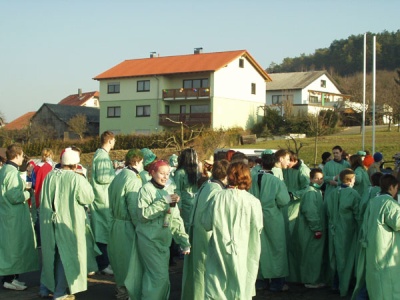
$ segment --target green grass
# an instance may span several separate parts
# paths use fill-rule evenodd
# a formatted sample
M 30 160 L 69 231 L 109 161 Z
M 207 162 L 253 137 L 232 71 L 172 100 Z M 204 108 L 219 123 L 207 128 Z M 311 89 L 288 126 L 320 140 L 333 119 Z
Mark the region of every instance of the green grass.
M 337 134 L 329 136 L 318 137 L 317 156 L 317 164 L 321 163 L 321 154 L 326 151 L 331 152 L 332 147 L 339 144 L 348 154 L 353 154 L 362 149 L 362 135 L 354 128 L 349 132 L 344 130 Z M 395 153 L 400 152 L 400 134 L 395 127 L 391 132 L 387 132 L 387 127 L 378 127 L 375 132 L 375 151 L 384 153 L 385 167 L 393 167 L 394 166 L 392 157 Z M 314 158 L 315 154 L 314 147 L 314 138 L 305 138 L 303 139 L 295 139 L 298 145 L 302 144 L 303 146 L 299 152 L 299 156 L 308 166 L 314 166 Z M 288 148 L 289 141 L 280 139 L 281 140 L 269 140 L 255 144 L 238 146 L 234 148 L 250 148 L 273 149 Z M 372 133 L 370 128 L 367 128 L 365 136 L 365 150 L 372 152 Z M 291 150 L 295 149 L 293 141 L 290 141 Z

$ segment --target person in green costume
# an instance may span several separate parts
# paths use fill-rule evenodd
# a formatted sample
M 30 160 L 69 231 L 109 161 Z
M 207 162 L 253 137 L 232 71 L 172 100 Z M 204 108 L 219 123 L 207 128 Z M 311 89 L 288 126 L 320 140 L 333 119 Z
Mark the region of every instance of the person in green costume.
M 142 180 L 142 184 L 144 184 L 151 180 L 151 176 L 148 171 L 152 163 L 156 161 L 157 157 L 150 149 L 146 148 L 143 148 L 140 150 L 143 156 L 143 161 L 144 171 L 143 169 L 140 173 L 140 176 Z
M 261 249 L 260 234 L 263 226 L 261 205 L 259 200 L 246 191 L 251 187 L 250 169 L 244 162 L 235 162 L 230 165 L 227 171 L 228 179 L 228 189 L 217 192 L 210 201 L 202 217 L 202 223 L 205 230 L 212 233 L 208 247 L 205 271 L 205 294 L 204 299 L 218 299 L 222 300 L 241 299 L 251 299 L 255 294 L 255 286 Z
M 355 174 L 353 170 L 349 169 L 345 169 L 340 172 L 339 177 L 341 184 L 333 191 L 326 196 L 325 201 L 328 224 L 329 254 L 329 258 L 331 270 L 334 275 L 333 289 L 338 288 L 341 296 L 346 296 L 348 292 L 350 282 L 353 278 L 357 245 L 357 239 L 360 222 L 359 213 L 360 195 L 352 188 L 355 181 Z
M 252 178 L 252 186 L 249 192 L 260 200 L 263 214 L 263 229 L 261 233 L 261 254 L 258 274 L 257 289 L 263 289 L 267 287 L 267 281 L 271 280 L 269 289 L 272 291 L 284 291 L 289 289 L 285 282 L 285 277 L 289 275 L 287 248 L 286 228 L 287 210 L 285 210 L 290 200 L 289 194 L 286 186 L 283 181 L 273 175 L 271 171 L 275 164 L 274 154 L 266 152 L 262 155 L 262 168 L 257 175 Z
M 280 149 L 274 153 L 275 160 L 275 164 L 271 171 L 276 177 L 283 181 L 284 179 L 283 173 L 283 169 L 287 169 L 289 167 L 290 163 L 290 153 L 288 150 L 284 149 Z
M 214 163 L 212 169 L 212 175 L 211 179 L 204 183 L 196 195 L 193 209 L 191 214 L 190 221 L 191 225 L 189 231 L 190 240 L 192 247 L 191 255 L 185 256 L 184 261 L 181 299 L 183 300 L 187 299 L 200 300 L 204 300 L 204 291 L 205 285 L 204 281 L 205 263 L 207 256 L 207 252 L 209 241 L 212 233 L 205 231 L 201 223 L 201 219 L 204 211 L 211 198 L 219 191 L 226 188 L 227 182 L 227 170 L 229 165 L 228 161 L 223 159 Z
M 137 206 L 139 189 L 142 187 L 142 181 L 139 174 L 143 167 L 143 155 L 139 149 L 130 149 L 125 156 L 125 167 L 114 179 L 108 188 L 111 218 L 110 234 L 108 246 L 108 252 L 110 261 L 114 274 L 116 285 L 117 295 L 117 299 L 126 299 L 128 294 L 124 282 L 127 275 L 130 257 L 132 249 L 133 240 L 136 238 L 135 227 L 138 221 L 136 208 Z
M 27 288 L 24 283 L 18 280 L 20 273 L 32 272 L 39 269 L 39 260 L 32 220 L 27 201 L 30 197 L 30 193 L 26 188 L 26 184 L 19 174 L 18 168 L 23 163 L 24 155 L 21 145 L 13 144 L 7 147 L 6 154 L 7 159 L 0 171 L 0 276 L 3 276 L 3 287 L 12 290 L 24 290 Z
M 297 250 L 301 281 L 308 288 L 316 288 L 323 287 L 323 274 L 324 270 L 322 269 L 323 263 L 326 232 L 325 223 L 325 213 L 323 207 L 323 202 L 321 190 L 320 190 L 323 183 L 323 174 L 320 168 L 310 170 L 310 184 L 301 198 L 299 209 L 299 214 L 294 229 L 293 239 Z
M 176 172 L 175 170 L 174 178 L 176 186 L 175 192 L 181 199 L 179 205 L 181 211 L 181 215 L 184 222 L 186 231 L 188 231 L 190 224 L 189 220 L 191 212 L 193 205 L 195 194 L 198 188 L 197 181 L 199 177 L 198 170 L 198 159 L 197 154 L 195 150 L 191 148 L 188 148 L 183 150 L 179 156 L 178 161 L 178 166 Z
M 138 223 L 136 227 L 137 243 L 141 272 L 134 271 L 133 277 L 131 281 L 125 280 L 125 284 L 132 300 L 136 299 L 147 300 L 161 300 L 168 299 L 170 291 L 169 272 L 169 249 L 172 238 L 180 245 L 183 254 L 190 254 L 190 248 L 189 237 L 185 232 L 183 222 L 179 213 L 179 208 L 175 205 L 179 202 L 180 198 L 177 194 L 170 194 L 164 189 L 165 185 L 169 178 L 170 171 L 170 167 L 167 162 L 160 160 L 153 163 L 149 171 L 152 177 L 150 181 L 143 185 L 139 192 L 138 203 L 136 209 L 138 217 Z
M 350 164 L 342 158 L 343 150 L 340 146 L 335 146 L 332 148 L 333 160 L 328 161 L 325 165 L 323 169 L 324 177 L 324 181 L 326 184 L 325 197 L 339 185 L 339 173 L 346 168 L 350 168 Z
M 82 176 L 76 172 L 79 161 L 79 152 L 67 148 L 62 155 L 61 163 L 62 165 L 61 169 L 55 169 L 46 176 L 41 193 L 40 227 L 42 242 L 42 255 L 43 259 L 42 264 L 41 283 L 45 285 L 48 289 L 54 292 L 53 299 L 69 299 L 68 290 L 72 294 L 87 290 L 87 255 L 86 232 L 86 215 L 84 206 L 93 202 L 94 198 L 93 189 L 87 180 Z
M 381 189 L 380 186 L 380 180 L 383 175 L 383 173 L 379 172 L 375 172 L 371 177 L 371 182 L 372 186 L 369 187 L 367 192 L 365 193 L 361 199 L 359 211 L 361 220 L 363 219 L 365 211 L 368 205 L 370 199 L 371 199 L 379 195 Z
M 109 203 L 108 188 L 115 176 L 115 171 L 109 155 L 110 150 L 114 148 L 115 142 L 115 135 L 110 131 L 106 131 L 102 133 L 100 138 L 102 146 L 95 152 L 92 163 L 92 170 L 90 182 L 93 188 L 95 199 L 90 206 L 91 225 L 97 245 L 102 254 L 96 257 L 98 268 L 103 274 L 113 275 L 113 271 L 109 264 L 107 246 L 109 239 L 109 233 L 111 221 L 111 217 L 109 207 Z
M 381 190 L 380 195 L 370 200 L 369 204 L 365 212 L 362 228 L 363 235 L 361 239 L 362 244 L 362 248 L 357 267 L 357 283 L 353 295 L 353 299 L 400 299 L 400 289 L 397 281 L 400 274 L 400 255 L 398 251 L 400 247 L 400 206 L 396 200 L 399 184 L 398 180 L 392 174 L 384 174 L 380 180 Z M 367 295 L 361 288 L 366 284 Z M 360 294 L 360 290 L 365 293 Z
M 362 198 L 363 198 L 365 193 L 368 193 L 371 182 L 368 174 L 363 164 L 362 160 L 362 156 L 355 154 L 350 157 L 350 161 L 351 169 L 354 170 L 355 174 L 355 183 L 353 188 L 358 192 L 361 197 Z

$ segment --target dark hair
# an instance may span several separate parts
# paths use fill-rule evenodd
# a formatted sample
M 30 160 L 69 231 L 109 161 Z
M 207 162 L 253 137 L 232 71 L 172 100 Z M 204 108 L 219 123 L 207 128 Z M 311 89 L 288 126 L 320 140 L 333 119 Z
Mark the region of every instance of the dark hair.
M 364 169 L 364 166 L 362 161 L 362 157 L 359 155 L 355 154 L 350 157 L 350 161 L 351 169 L 354 170 L 360 167 Z
M 298 160 L 298 155 L 292 151 L 290 150 L 288 150 L 289 154 L 290 161 L 293 162 L 297 162 Z
M 212 171 L 212 175 L 213 179 L 221 180 L 225 178 L 227 175 L 227 170 L 230 164 L 228 160 L 222 159 L 223 160 L 216 161 L 213 165 Z
M 388 192 L 390 187 L 393 186 L 395 186 L 399 184 L 399 182 L 396 178 L 396 177 L 391 174 L 385 174 L 381 177 L 380 181 L 381 193 L 386 193 Z
M 106 131 L 102 133 L 100 138 L 101 142 L 102 146 L 103 145 L 114 138 L 115 138 L 115 136 L 113 132 L 109 131 Z
M 343 150 L 341 146 L 337 145 L 333 147 L 332 150 L 332 151 L 335 150 L 340 150 L 338 151 L 343 152 Z
M 383 173 L 381 172 L 376 172 L 372 174 L 370 178 L 371 180 L 372 185 L 375 186 L 380 186 L 380 180 L 383 175 Z
M 323 171 L 319 168 L 315 168 L 311 170 L 310 173 L 310 178 L 313 179 L 317 173 L 323 173 Z
M 230 164 L 227 171 L 228 179 L 228 184 L 242 190 L 246 190 L 246 191 L 250 189 L 252 180 L 251 179 L 250 170 L 247 164 L 246 164 L 242 162 L 235 162 Z
M 12 160 L 16 158 L 17 156 L 22 154 L 23 152 L 22 146 L 18 144 L 13 144 L 9 146 L 8 145 L 6 152 L 7 161 L 8 160 Z
M 180 169 L 184 169 L 186 172 L 188 176 L 188 180 L 190 185 L 195 185 L 197 182 L 197 170 L 198 166 L 197 161 L 197 155 L 196 151 L 192 148 L 188 148 L 183 150 L 180 154 L 178 158 L 178 163 L 177 170 Z
M 290 155 L 290 152 L 288 150 L 284 149 L 281 149 L 279 150 L 274 153 L 275 159 L 277 161 L 279 161 L 279 158 L 284 157 L 287 155 Z
M 240 161 L 243 162 L 243 160 L 248 159 L 248 158 L 244 153 L 237 151 L 239 152 L 235 152 L 232 156 L 231 159 L 231 163 Z
M 263 154 L 262 157 L 262 165 L 263 169 L 267 170 L 271 170 L 274 166 L 275 162 L 275 158 L 274 154 Z
M 331 153 L 329 152 L 324 152 L 321 157 L 322 159 L 322 164 L 325 164 L 327 159 L 331 156 Z
M 355 172 L 351 169 L 347 168 L 340 172 L 339 177 L 341 182 L 346 184 L 347 183 L 355 176 Z

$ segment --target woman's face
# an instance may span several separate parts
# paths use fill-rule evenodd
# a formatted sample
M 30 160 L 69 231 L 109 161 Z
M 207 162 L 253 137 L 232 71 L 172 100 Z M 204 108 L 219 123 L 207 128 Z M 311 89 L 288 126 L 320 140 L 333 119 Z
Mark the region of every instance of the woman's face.
M 152 177 L 157 183 L 161 185 L 165 185 L 169 178 L 170 172 L 170 167 L 165 165 L 164 166 L 160 166 L 157 171 L 153 171 L 152 173 Z

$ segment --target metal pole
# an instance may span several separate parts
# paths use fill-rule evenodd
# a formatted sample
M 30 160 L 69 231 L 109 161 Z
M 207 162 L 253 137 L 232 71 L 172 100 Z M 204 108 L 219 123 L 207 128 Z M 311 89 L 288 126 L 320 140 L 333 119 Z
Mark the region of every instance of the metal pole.
M 363 104 L 362 127 L 362 149 L 364 152 L 365 148 L 365 119 L 366 113 L 365 115 L 366 103 L 366 32 L 364 35 L 364 45 L 363 54 L 364 58 L 363 65 Z
M 373 39 L 373 88 L 372 92 L 373 110 L 373 119 L 372 138 L 372 153 L 375 153 L 375 121 L 376 121 L 375 117 L 376 107 L 375 108 L 376 100 L 376 36 L 374 36 Z

